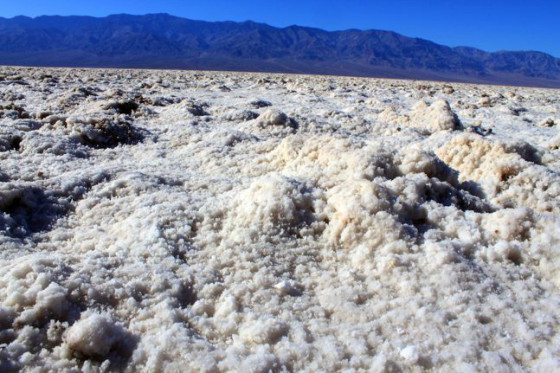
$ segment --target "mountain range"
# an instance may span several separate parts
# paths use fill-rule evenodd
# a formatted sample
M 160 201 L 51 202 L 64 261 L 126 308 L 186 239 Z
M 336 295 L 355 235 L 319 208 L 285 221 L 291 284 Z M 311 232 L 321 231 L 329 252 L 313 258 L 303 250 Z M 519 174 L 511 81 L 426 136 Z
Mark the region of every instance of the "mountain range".
M 320 29 L 297 26 L 278 28 L 256 22 L 207 22 L 186 19 L 165 14 L 154 14 L 139 16 L 121 14 L 100 18 L 80 16 L 56 16 L 0 18 L 0 65 L 36 66 L 146 68 L 224 70 L 321 74 L 456 81 L 464 82 L 535 86 L 560 88 L 560 59 L 542 52 L 530 51 L 501 51 L 492 53 L 469 47 L 448 47 L 426 40 L 404 36 L 391 31 L 365 30 L 324 31 Z

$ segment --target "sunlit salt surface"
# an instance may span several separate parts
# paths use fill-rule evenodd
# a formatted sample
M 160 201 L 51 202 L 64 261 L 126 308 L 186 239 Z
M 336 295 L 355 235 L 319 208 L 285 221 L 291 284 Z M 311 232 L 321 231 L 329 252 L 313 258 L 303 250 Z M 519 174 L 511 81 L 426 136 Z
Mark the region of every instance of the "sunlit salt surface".
M 0 75 L 0 371 L 85 371 L 204 372 L 331 371 L 550 372 L 560 370 L 560 134 L 560 90 L 313 76 L 168 71 L 24 69 L 2 67 Z

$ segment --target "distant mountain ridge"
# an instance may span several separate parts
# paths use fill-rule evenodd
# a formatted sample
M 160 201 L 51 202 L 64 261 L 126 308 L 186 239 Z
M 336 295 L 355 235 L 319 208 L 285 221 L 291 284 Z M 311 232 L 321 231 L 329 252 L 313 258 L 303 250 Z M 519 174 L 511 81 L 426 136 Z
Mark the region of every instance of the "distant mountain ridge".
M 0 18 L 0 64 L 10 65 L 195 69 L 304 73 L 461 81 L 467 82 L 560 87 L 560 59 L 541 52 L 513 52 L 505 51 L 492 53 L 469 47 L 452 48 L 421 39 L 407 37 L 391 31 L 367 30 L 324 31 L 320 29 L 296 26 L 278 28 L 256 22 L 208 22 L 191 20 L 164 14 L 137 16 L 121 14 L 100 18 L 80 16 L 56 16 Z

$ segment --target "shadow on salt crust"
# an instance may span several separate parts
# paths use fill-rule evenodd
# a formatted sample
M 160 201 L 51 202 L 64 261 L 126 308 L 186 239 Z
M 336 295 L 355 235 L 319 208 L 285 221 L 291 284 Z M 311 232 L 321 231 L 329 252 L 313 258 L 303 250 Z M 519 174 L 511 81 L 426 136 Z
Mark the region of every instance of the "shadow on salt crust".
M 37 233 L 53 229 L 56 222 L 74 210 L 75 202 L 83 198 L 88 191 L 95 185 L 106 181 L 108 177 L 107 173 L 100 172 L 89 175 L 67 175 L 66 179 L 53 181 L 49 183 L 12 183 L 0 184 L 0 230 L 9 237 L 25 238 Z

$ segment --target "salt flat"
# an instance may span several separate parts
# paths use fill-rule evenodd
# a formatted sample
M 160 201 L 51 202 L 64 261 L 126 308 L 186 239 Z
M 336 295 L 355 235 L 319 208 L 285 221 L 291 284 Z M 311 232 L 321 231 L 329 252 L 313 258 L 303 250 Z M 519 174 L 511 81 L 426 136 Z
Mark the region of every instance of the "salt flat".
M 560 370 L 560 133 L 560 90 L 335 77 L 179 71 L 32 69 L 1 67 L 0 74 L 0 371 L 126 371 L 161 372 L 373 371 L 550 372 Z

